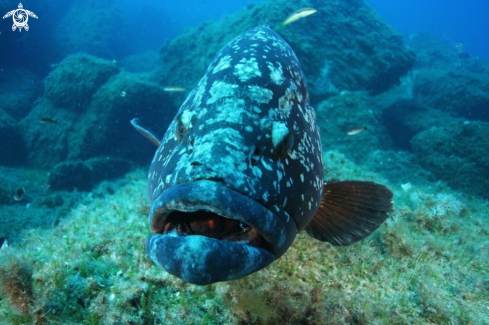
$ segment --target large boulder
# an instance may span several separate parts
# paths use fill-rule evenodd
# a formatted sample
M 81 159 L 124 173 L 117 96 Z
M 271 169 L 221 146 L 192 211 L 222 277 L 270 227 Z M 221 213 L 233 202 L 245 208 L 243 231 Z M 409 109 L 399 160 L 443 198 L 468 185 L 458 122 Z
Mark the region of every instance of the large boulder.
M 117 65 L 111 61 L 105 60 L 83 53 L 78 53 L 67 57 L 45 78 L 45 92 L 44 97 L 50 101 L 53 105 L 74 110 L 84 110 L 90 102 L 94 93 L 112 76 L 119 72 Z
M 67 139 L 72 129 L 78 118 L 77 112 L 71 109 L 62 108 L 54 106 L 51 102 L 45 99 L 40 99 L 30 113 L 21 121 L 19 125 L 21 133 L 26 145 L 28 161 L 29 165 L 39 168 L 50 167 L 57 163 L 66 159 L 70 150 L 70 145 Z M 42 123 L 46 119 L 50 119 L 51 123 Z
M 419 33 L 412 36 L 410 40 L 410 45 L 416 52 L 418 59 L 413 76 L 413 92 L 416 100 L 426 106 L 468 119 L 489 121 L 489 63 L 477 58 L 472 58 L 464 52 L 462 44 L 458 44 L 443 42 L 427 34 Z
M 75 190 L 84 191 L 90 191 L 101 182 L 105 180 L 109 180 L 121 177 L 131 169 L 132 165 L 128 160 L 108 156 L 91 158 L 85 161 L 78 160 L 72 161 L 66 161 L 55 165 L 49 173 L 48 178 L 48 184 L 50 189 L 55 191 L 64 190 L 71 191 Z
M 99 59 L 86 54 L 77 54 L 67 57 L 46 79 L 46 87 L 45 96 L 37 104 L 27 117 L 22 120 L 21 129 L 27 146 L 30 165 L 49 168 L 58 163 L 68 160 L 86 159 L 102 155 L 110 155 L 118 157 L 126 157 L 134 161 L 143 162 L 149 161 L 155 150 L 153 145 L 132 128 L 130 121 L 133 117 L 138 117 L 158 134 L 163 134 L 176 110 L 168 101 L 169 94 L 156 84 L 147 80 L 139 75 L 119 71 L 111 61 Z
M 111 155 L 128 158 L 134 161 L 143 162 L 149 161 L 156 150 L 155 146 L 137 132 L 130 123 L 131 118 L 140 118 L 143 123 L 156 134 L 162 137 L 177 111 L 177 107 L 172 106 L 169 99 L 169 94 L 156 84 L 140 78 L 135 74 L 123 72 L 112 78 L 95 93 L 86 113 L 79 117 L 69 137 L 70 148 L 69 159 L 87 158 L 100 155 Z
M 188 29 L 185 33 L 163 46 L 160 52 L 165 67 L 155 75 L 155 79 L 162 84 L 190 88 L 194 87 L 215 55 L 229 40 L 248 29 L 267 21 L 273 29 L 280 33 L 296 52 L 301 62 L 308 81 L 313 103 L 344 90 L 360 90 L 378 93 L 387 90 L 393 85 L 412 67 L 415 57 L 413 52 L 404 46 L 401 35 L 396 33 L 362 0 L 345 1 L 341 0 L 322 1 L 316 0 L 302 0 L 293 2 L 284 0 L 270 0 L 249 6 L 237 13 L 215 22 L 203 24 L 196 28 Z M 298 8 L 314 7 L 318 13 L 281 28 L 279 23 Z
M 447 125 L 461 120 L 453 117 L 449 114 L 445 112 L 431 108 L 423 106 L 418 102 L 412 99 L 401 98 L 390 105 L 381 110 L 381 120 L 384 127 L 392 142 L 394 149 L 411 151 L 411 140 L 415 135 L 432 127 L 443 125 Z
M 477 119 L 482 120 L 489 121 L 489 74 L 475 73 L 463 69 L 451 68 L 445 69 L 425 69 L 416 71 L 414 90 L 415 96 L 419 102 L 422 102 L 430 107 L 458 116 L 473 120 Z
M 316 111 L 316 119 L 320 129 L 323 151 L 333 150 L 337 150 L 358 163 L 363 163 L 368 155 L 375 150 L 384 149 L 390 146 L 389 138 L 386 135 L 385 130 L 380 121 L 378 112 L 373 110 L 372 106 L 371 97 L 365 92 L 343 92 L 340 94 L 330 98 L 322 102 L 315 107 Z M 354 129 L 363 130 L 356 134 L 347 134 Z
M 453 123 L 431 128 L 417 134 L 412 140 L 412 146 L 419 162 L 423 167 L 432 172 L 440 179 L 444 180 L 452 187 L 489 198 L 489 123 L 477 121 L 458 121 Z

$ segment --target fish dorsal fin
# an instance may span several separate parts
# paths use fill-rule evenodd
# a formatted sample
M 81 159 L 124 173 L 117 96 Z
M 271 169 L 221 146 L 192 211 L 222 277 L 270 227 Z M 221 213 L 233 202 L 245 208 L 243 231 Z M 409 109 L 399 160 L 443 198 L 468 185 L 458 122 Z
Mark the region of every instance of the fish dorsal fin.
M 150 131 L 142 126 L 141 122 L 138 118 L 134 118 L 130 121 L 132 125 L 140 134 L 141 134 L 148 139 L 154 144 L 158 147 L 159 147 L 161 142 L 158 139 L 155 134 L 154 134 Z
M 305 229 L 309 235 L 321 241 L 326 241 L 336 246 L 343 246 L 350 245 L 368 236 L 374 231 L 385 221 L 388 216 L 388 212 L 392 211 L 392 203 L 393 193 L 385 186 L 373 182 L 357 181 L 333 181 L 325 184 L 322 200 L 319 208 L 314 217 Z

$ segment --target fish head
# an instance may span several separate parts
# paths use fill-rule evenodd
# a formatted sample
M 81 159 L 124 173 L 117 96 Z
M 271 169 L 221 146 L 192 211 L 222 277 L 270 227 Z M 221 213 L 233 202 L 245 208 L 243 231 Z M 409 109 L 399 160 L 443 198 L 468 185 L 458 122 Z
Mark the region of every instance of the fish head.
M 309 105 L 306 82 L 295 53 L 281 37 L 267 27 L 258 27 L 243 33 L 225 46 L 211 64 L 195 89 L 191 91 L 167 130 L 153 159 L 148 175 L 148 193 L 151 203 L 149 221 L 152 233 L 147 239 L 147 249 L 152 261 L 190 283 L 204 284 L 240 278 L 263 268 L 285 253 L 299 231 L 306 227 L 320 204 L 323 186 L 323 174 L 321 144 L 314 111 Z

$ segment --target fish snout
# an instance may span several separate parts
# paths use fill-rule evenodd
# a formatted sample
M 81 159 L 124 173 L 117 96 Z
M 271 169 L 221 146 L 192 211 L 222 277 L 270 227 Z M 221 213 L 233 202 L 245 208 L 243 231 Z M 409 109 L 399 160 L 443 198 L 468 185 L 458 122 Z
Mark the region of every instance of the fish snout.
M 196 161 L 192 161 L 190 164 L 192 167 L 189 173 L 188 181 L 207 180 L 211 180 L 219 182 L 224 182 L 224 175 L 218 172 L 213 168 L 206 164 Z

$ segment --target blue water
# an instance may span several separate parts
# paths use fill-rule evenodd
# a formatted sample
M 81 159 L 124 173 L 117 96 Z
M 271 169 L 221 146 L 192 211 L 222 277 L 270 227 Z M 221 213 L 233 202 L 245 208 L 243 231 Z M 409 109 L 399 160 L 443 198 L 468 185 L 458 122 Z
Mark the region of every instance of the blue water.
M 489 2 L 484 0 L 415 0 L 403 1 L 397 0 L 393 1 L 385 0 L 367 0 L 367 3 L 389 24 L 397 31 L 407 37 L 414 32 L 423 31 L 431 34 L 447 42 L 463 44 L 464 50 L 474 56 L 478 56 L 489 61 L 489 21 L 488 17 L 489 9 Z
M 403 1 L 367 0 L 366 2 L 389 24 L 407 40 L 412 33 L 422 31 L 429 33 L 447 42 L 462 45 L 464 51 L 489 61 L 489 20 L 486 15 L 489 10 L 489 2 L 482 0 L 469 0 L 465 1 L 449 0 L 425 1 L 421 0 Z M 158 1 L 150 0 L 140 1 L 122 0 L 113 3 L 118 7 L 120 15 L 120 25 L 113 33 L 123 33 L 131 48 L 120 50 L 120 56 L 143 50 L 157 50 L 165 40 L 172 39 L 188 27 L 194 27 L 204 22 L 216 20 L 236 11 L 250 3 L 257 3 L 259 0 L 241 0 L 233 1 L 211 0 Z M 52 45 L 52 39 L 65 31 L 57 29 L 59 22 L 69 10 L 73 1 L 52 1 L 42 0 L 34 2 L 24 2 L 24 8 L 32 10 L 39 16 L 38 20 L 31 18 L 31 31 L 22 35 L 12 34 L 11 28 L 12 24 L 11 19 L 0 19 L 0 48 L 1 54 L 0 65 L 14 63 L 20 60 L 44 74 L 48 71 L 45 66 L 61 59 Z M 11 1 L 9 8 L 15 9 L 18 3 Z M 264 22 L 256 21 L 257 25 Z M 94 1 L 94 7 L 99 2 Z M 67 32 L 71 32 L 67 26 Z

